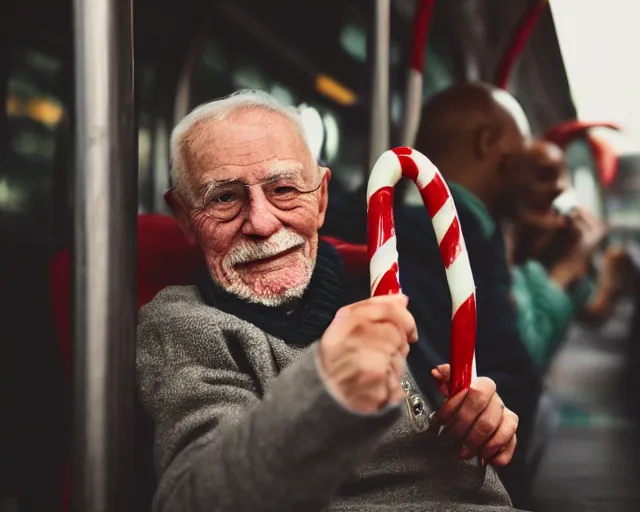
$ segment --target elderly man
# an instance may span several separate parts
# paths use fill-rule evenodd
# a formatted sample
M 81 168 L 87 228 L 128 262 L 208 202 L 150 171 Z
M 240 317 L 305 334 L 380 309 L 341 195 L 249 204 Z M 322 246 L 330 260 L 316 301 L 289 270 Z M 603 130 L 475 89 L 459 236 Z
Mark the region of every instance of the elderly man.
M 137 370 L 141 398 L 155 425 L 156 464 L 161 477 L 154 504 L 154 511 L 282 512 L 286 511 L 371 510 L 435 511 L 511 509 L 510 499 L 492 467 L 508 464 L 516 444 L 517 416 L 504 407 L 490 378 L 480 378 L 469 390 L 447 399 L 430 430 L 411 429 L 404 397 L 414 393 L 405 362 L 410 343 L 417 341 L 417 329 L 405 296 L 367 297 L 367 289 L 353 289 L 343 272 L 337 253 L 317 236 L 325 216 L 329 170 L 318 166 L 312 158 L 298 115 L 263 93 L 245 91 L 197 108 L 175 128 L 171 140 L 174 180 L 173 211 L 188 240 L 202 250 L 207 264 L 196 286 L 167 288 L 139 313 Z M 432 370 L 444 393 L 448 376 L 447 364 Z M 468 459 L 470 454 L 481 456 L 483 463 Z

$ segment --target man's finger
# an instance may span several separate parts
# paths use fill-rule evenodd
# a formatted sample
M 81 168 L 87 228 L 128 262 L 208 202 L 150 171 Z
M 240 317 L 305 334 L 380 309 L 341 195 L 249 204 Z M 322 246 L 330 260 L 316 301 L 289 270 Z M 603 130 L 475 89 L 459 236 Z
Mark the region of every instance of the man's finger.
M 388 321 L 393 323 L 406 334 L 408 343 L 415 342 L 418 338 L 418 334 L 415 320 L 407 308 L 408 302 L 408 298 L 403 295 L 400 294 L 396 295 L 392 295 L 369 298 L 369 303 L 364 307 L 365 301 L 362 302 L 357 312 L 373 322 Z
M 439 409 L 435 417 L 435 421 L 438 426 L 442 425 L 446 426 L 453 421 L 469 390 L 464 390 L 449 398 Z
M 433 369 L 432 372 L 433 377 L 437 379 L 445 382 L 449 382 L 450 378 L 450 364 L 442 364 Z
M 392 356 L 391 361 L 392 369 L 393 373 L 399 381 L 403 377 L 406 372 L 406 360 L 405 356 L 401 353 L 397 353 Z
M 380 322 L 364 325 L 360 328 L 359 332 L 367 342 L 376 347 L 387 354 L 392 355 L 402 351 L 402 349 L 408 347 L 405 333 L 399 330 L 397 326 L 389 321 L 384 322 Z
M 439 391 L 445 398 L 449 398 L 449 388 L 448 383 L 450 379 L 450 364 L 444 364 L 440 365 L 432 370 L 432 375 L 437 382 L 436 383 Z
M 449 398 L 450 394 L 450 392 L 449 387 L 447 383 L 443 381 L 438 381 L 438 389 L 443 396 L 447 399 Z
M 491 460 L 488 460 L 488 463 L 496 467 L 503 467 L 509 464 L 513 457 L 517 444 L 517 437 L 514 435 L 509 442 L 506 447 Z
M 505 448 L 511 441 L 515 437 L 518 425 L 518 416 L 510 410 L 505 409 L 503 420 L 493 436 L 485 443 L 480 452 L 481 456 L 486 460 L 491 460 L 504 451 Z
M 505 409 L 504 404 L 497 394 L 494 394 L 488 405 L 477 418 L 465 437 L 464 444 L 472 453 L 476 453 L 480 448 L 492 439 L 499 429 L 502 423 Z
M 467 433 L 479 416 L 486 408 L 496 392 L 496 387 L 494 382 L 489 378 L 481 377 L 470 387 L 458 409 L 447 424 L 450 432 L 453 437 L 461 440 L 465 438 Z

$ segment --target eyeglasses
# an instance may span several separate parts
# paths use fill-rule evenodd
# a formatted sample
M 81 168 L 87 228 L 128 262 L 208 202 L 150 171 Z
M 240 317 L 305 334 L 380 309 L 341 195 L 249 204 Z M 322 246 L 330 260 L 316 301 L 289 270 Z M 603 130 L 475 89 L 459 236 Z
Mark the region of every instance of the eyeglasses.
M 290 210 L 300 205 L 304 196 L 317 191 L 322 184 L 325 172 L 321 173 L 318 185 L 310 189 L 303 177 L 294 175 L 284 175 L 271 177 L 256 183 L 248 184 L 238 180 L 234 180 L 222 182 L 214 182 L 201 187 L 204 191 L 200 205 L 201 210 L 217 220 L 226 221 L 234 219 L 244 208 L 249 202 L 249 188 L 259 186 L 270 203 L 280 210 Z

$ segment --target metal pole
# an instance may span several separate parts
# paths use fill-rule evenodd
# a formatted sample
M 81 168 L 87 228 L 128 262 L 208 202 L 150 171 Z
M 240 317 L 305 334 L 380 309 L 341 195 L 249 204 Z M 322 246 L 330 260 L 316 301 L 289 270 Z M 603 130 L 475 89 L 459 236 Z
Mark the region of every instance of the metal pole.
M 134 431 L 136 292 L 137 170 L 137 136 L 134 107 L 133 72 L 133 30 L 132 0 L 74 0 L 76 100 L 76 152 L 74 278 L 74 343 L 72 507 L 75 512 L 128 512 L 133 510 L 133 445 Z
M 389 149 L 389 56 L 390 34 L 390 0 L 376 0 L 375 5 L 373 38 L 374 60 L 371 114 L 370 150 L 370 169 L 382 153 Z

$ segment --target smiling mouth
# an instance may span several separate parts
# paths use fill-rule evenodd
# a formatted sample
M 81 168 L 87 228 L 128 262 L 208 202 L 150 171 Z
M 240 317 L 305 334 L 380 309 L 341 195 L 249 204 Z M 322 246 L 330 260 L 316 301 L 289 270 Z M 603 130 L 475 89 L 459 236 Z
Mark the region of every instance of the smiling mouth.
M 302 245 L 298 245 L 274 255 L 269 257 L 257 259 L 252 260 L 248 262 L 237 264 L 235 267 L 245 269 L 250 268 L 256 266 L 260 266 L 269 264 L 277 261 L 302 249 Z

